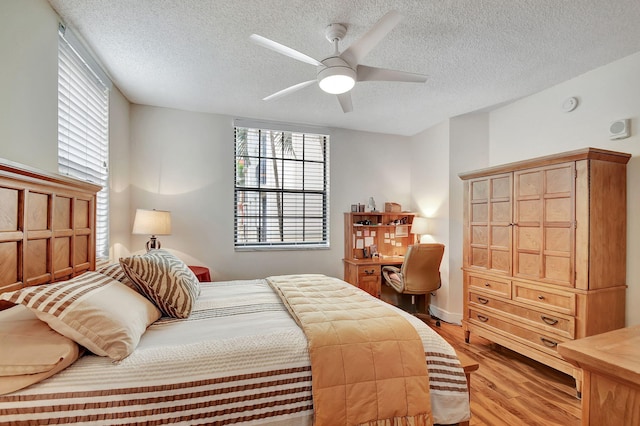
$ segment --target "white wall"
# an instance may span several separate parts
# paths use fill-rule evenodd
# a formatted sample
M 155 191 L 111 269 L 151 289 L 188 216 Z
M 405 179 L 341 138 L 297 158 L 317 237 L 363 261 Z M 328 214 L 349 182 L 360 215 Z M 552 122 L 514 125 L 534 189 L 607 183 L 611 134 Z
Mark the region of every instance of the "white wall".
M 449 299 L 448 310 L 460 316 L 461 320 L 463 305 L 463 275 L 461 270 L 463 262 L 462 256 L 463 250 L 463 182 L 458 178 L 459 173 L 486 167 L 489 160 L 489 128 L 488 113 L 476 113 L 450 119 L 449 172 L 449 193 L 450 201 L 448 214 L 450 238 L 449 243 L 450 248 L 449 253 Z
M 640 300 L 640 217 L 640 134 L 640 52 L 633 55 L 491 112 L 489 116 L 490 126 L 490 164 L 494 165 L 591 146 L 634 154 L 627 168 L 627 306 L 626 313 L 627 325 L 640 324 L 640 310 L 636 309 L 635 302 Z M 622 118 L 631 118 L 632 137 L 612 142 L 608 137 L 609 122 Z M 573 112 L 565 113 L 560 107 L 564 99 L 571 96 L 578 97 L 580 104 Z
M 452 308 L 453 301 L 449 298 L 450 288 L 450 280 L 449 259 L 451 254 L 449 226 L 449 205 L 450 201 L 449 186 L 449 159 L 450 121 L 446 121 L 412 137 L 409 161 L 411 172 L 411 184 L 412 210 L 419 215 L 429 219 L 429 234 L 421 237 L 421 242 L 437 242 L 445 245 L 445 250 L 440 269 L 442 282 L 442 286 L 431 299 L 431 310 L 438 317 L 450 322 L 459 322 L 460 318 Z
M 0 67 L 0 157 L 51 172 L 57 172 L 57 35 L 58 21 L 57 16 L 45 0 L 24 1 L 20 0 L 2 0 L 0 4 L 0 55 L 2 65 Z
M 380 208 L 385 201 L 395 201 L 409 207 L 409 176 L 406 159 L 409 148 L 409 138 L 337 129 L 331 130 L 330 153 L 330 236 L 331 248 L 326 250 L 234 252 L 233 227 L 233 117 L 211 114 L 197 113 L 147 106 L 131 105 L 131 138 L 130 177 L 132 183 L 130 213 L 132 218 L 136 208 L 166 209 L 172 212 L 172 235 L 160 237 L 161 243 L 189 263 L 209 266 L 214 280 L 258 278 L 276 274 L 301 273 L 320 273 L 343 277 L 343 212 L 349 211 L 351 204 L 367 201 L 372 195 Z M 132 236 L 131 252 L 141 251 L 148 236 Z M 395 156 L 400 156 L 403 161 L 396 161 Z
M 466 171 L 486 167 L 489 160 L 488 150 L 489 138 L 488 113 L 478 113 L 453 118 L 411 137 L 411 187 L 412 209 L 420 215 L 430 218 L 430 235 L 421 237 L 423 242 L 433 241 L 443 243 L 446 247 L 441 266 L 442 286 L 431 299 L 431 310 L 438 317 L 449 322 L 460 323 L 462 316 L 463 283 L 462 274 L 463 185 L 457 174 Z
M 1 0 L 0 5 L 0 57 L 2 61 L 0 68 L 0 158 L 6 159 L 57 174 L 57 128 L 58 16 L 45 0 Z M 112 187 L 111 194 L 111 235 L 112 253 L 114 246 L 128 245 L 130 232 L 128 204 L 128 143 L 129 103 L 115 86 L 110 95 L 110 176 Z
M 130 132 L 130 103 L 114 85 L 110 94 L 109 121 L 109 154 L 110 218 L 109 230 L 110 236 L 110 258 L 116 261 L 120 258 L 129 254 L 128 248 L 130 243 L 132 224 L 130 220 L 130 197 L 131 193 L 130 178 L 129 142 Z

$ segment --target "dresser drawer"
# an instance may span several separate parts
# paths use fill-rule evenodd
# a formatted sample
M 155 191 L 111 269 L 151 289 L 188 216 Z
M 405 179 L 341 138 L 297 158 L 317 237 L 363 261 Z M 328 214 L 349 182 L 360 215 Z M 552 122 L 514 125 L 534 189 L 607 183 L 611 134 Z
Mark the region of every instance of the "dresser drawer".
M 570 316 L 522 306 L 503 300 L 479 293 L 469 292 L 469 305 L 479 309 L 493 311 L 538 328 L 543 332 L 548 333 L 554 333 L 569 339 L 575 339 L 575 318 Z
M 569 315 L 575 315 L 576 311 L 576 297 L 574 293 L 567 292 L 560 290 L 556 290 L 514 281 L 513 284 L 513 300 L 527 303 L 542 308 L 546 311 L 548 310 L 563 313 Z
M 511 280 L 504 280 L 493 278 L 488 278 L 471 274 L 468 275 L 468 286 L 469 290 L 477 290 L 498 296 L 501 296 L 507 298 L 511 298 Z
M 494 315 L 492 313 L 475 309 L 472 307 L 468 309 L 469 315 L 469 322 L 482 326 L 504 335 L 508 335 L 508 337 L 521 342 L 556 357 L 561 358 L 557 351 L 557 344 L 568 340 L 556 335 L 547 334 L 525 328 L 507 320 Z

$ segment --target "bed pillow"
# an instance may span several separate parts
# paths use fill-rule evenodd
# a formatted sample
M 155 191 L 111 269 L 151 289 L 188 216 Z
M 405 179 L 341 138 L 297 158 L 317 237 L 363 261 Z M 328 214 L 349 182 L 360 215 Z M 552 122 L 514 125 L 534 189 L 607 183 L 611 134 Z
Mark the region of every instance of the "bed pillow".
M 29 307 L 38 318 L 47 323 L 52 329 L 85 347 L 97 355 L 106 356 L 115 360 L 121 360 L 130 354 L 137 346 L 142 335 L 148 326 L 161 316 L 159 310 L 140 294 L 107 276 L 94 272 L 87 272 L 67 281 L 24 288 L 16 291 L 1 294 L 0 299 Z
M 39 319 L 26 307 L 19 305 L 0 313 L 0 395 L 16 391 L 50 377 L 73 363 L 79 358 L 81 351 L 76 343 L 51 329 L 47 324 Z
M 128 278 L 119 262 L 110 264 L 108 263 L 98 268 L 97 267 L 96 272 L 106 275 L 116 280 L 137 291 L 137 288 L 133 282 Z
M 200 293 L 200 287 L 199 282 L 195 275 L 182 260 L 164 250 L 159 249 L 150 251 L 143 255 L 136 255 L 119 260 L 126 274 L 137 287 L 139 291 L 155 304 L 166 316 L 177 318 L 186 318 L 190 315 L 194 304 Z

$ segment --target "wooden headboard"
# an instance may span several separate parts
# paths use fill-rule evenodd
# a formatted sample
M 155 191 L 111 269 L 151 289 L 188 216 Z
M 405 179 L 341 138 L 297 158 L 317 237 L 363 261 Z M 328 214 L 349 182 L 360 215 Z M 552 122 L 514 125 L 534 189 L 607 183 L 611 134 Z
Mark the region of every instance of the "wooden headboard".
M 51 173 L 45 172 L 9 161 L 0 159 L 0 293 L 29 286 L 65 280 L 86 271 L 95 269 L 95 217 L 96 195 L 100 186 Z M 5 303 L 0 309 L 7 308 Z

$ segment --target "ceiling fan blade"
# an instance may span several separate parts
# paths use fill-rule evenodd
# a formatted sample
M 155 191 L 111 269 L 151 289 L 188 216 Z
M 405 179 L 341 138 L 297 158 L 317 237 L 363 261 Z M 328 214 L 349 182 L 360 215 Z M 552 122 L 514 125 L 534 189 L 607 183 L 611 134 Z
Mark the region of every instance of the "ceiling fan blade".
M 404 17 L 397 12 L 393 10 L 386 14 L 366 33 L 356 41 L 349 46 L 340 56 L 345 60 L 354 68 Z
M 347 93 L 338 94 L 337 97 L 344 113 L 352 112 L 353 108 L 351 94 L 350 92 L 345 92 Z
M 259 45 L 284 55 L 300 61 L 305 62 L 309 64 L 321 67 L 322 63 L 313 58 L 286 46 L 264 37 L 253 33 L 250 37 L 250 40 Z
M 358 65 L 357 70 L 357 81 L 387 81 L 410 82 L 423 83 L 427 81 L 427 76 L 420 74 L 374 67 L 362 65 Z
M 317 82 L 317 80 L 315 79 L 296 84 L 284 89 L 277 92 L 262 99 L 265 101 L 273 100 L 287 95 Z

